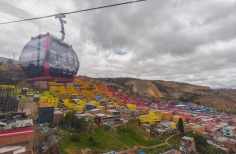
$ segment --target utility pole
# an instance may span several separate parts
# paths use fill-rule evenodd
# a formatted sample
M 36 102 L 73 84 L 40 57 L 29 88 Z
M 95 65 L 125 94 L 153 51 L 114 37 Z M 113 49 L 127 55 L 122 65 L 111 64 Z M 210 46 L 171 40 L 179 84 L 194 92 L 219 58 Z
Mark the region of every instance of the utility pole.
M 13 57 L 14 62 L 15 60 L 15 53 L 12 53 Z

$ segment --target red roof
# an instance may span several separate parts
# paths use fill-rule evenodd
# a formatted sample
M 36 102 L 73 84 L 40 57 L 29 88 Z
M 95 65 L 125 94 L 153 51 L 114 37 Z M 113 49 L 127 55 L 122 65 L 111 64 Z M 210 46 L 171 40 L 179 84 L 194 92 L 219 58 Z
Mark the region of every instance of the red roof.
M 32 128 L 31 127 L 27 127 L 25 128 L 15 129 L 11 130 L 3 131 L 0 132 L 0 138 L 6 137 L 10 137 L 15 136 L 27 134 L 33 134 L 34 133 Z
M 43 104 L 39 105 L 39 108 L 53 108 L 53 106 L 48 104 Z

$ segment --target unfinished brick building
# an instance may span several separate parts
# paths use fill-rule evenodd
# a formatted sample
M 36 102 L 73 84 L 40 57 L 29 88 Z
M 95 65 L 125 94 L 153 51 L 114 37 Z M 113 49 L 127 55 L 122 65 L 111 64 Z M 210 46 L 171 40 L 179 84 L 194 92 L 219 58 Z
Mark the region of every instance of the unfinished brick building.
M 32 143 L 34 138 L 34 133 L 32 128 L 31 127 L 27 127 L 25 128 L 15 129 L 11 130 L 3 131 L 0 132 L 0 147 L 11 144 L 18 143 L 25 141 L 30 141 L 28 142 Z

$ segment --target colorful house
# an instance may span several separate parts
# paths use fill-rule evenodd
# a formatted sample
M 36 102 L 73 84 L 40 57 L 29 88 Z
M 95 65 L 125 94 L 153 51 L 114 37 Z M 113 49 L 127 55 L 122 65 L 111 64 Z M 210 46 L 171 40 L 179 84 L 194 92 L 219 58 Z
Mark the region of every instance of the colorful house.
M 138 120 L 139 119 L 141 123 L 145 123 L 143 122 L 149 123 L 160 122 L 162 117 L 159 113 L 159 115 L 152 115 L 148 114 L 150 115 L 144 115 L 138 116 Z
M 113 116 L 114 117 L 114 121 L 120 121 L 120 112 L 117 110 L 107 110 L 108 114 Z
M 235 134 L 236 136 L 236 126 L 227 126 L 223 128 L 223 134 L 224 136 L 233 138 L 234 136 Z
M 181 117 L 184 122 L 185 120 L 186 119 L 182 116 L 176 115 L 172 117 L 172 121 L 176 123 L 178 123 L 178 122 Z
M 197 150 L 196 149 L 194 138 L 189 137 L 185 136 L 183 138 L 182 136 L 182 141 L 181 141 L 179 146 L 179 150 L 185 153 L 190 153 Z
M 54 119 L 54 107 L 51 105 L 46 104 L 42 104 L 38 106 L 38 122 L 41 124 L 47 123 L 52 124 Z

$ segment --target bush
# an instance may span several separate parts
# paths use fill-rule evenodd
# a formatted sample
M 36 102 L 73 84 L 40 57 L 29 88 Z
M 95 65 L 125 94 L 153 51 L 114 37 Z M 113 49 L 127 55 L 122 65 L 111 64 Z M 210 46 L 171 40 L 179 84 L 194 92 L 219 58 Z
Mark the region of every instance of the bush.
M 97 144 L 97 143 L 94 139 L 93 137 L 89 137 L 89 146 L 96 146 Z
M 70 136 L 70 140 L 74 142 L 80 142 L 81 141 L 81 137 L 77 134 L 72 134 L 72 136 Z

